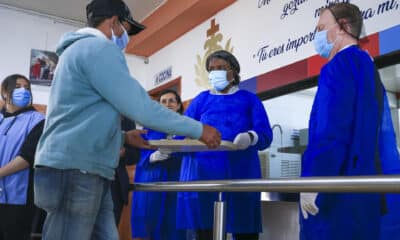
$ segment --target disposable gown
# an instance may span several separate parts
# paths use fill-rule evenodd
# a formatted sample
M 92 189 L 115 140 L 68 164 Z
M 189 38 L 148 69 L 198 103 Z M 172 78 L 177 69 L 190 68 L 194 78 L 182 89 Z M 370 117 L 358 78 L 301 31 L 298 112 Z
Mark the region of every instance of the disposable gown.
M 383 174 L 400 174 L 400 159 L 396 144 L 396 137 L 394 131 L 390 110 L 386 94 L 384 94 L 384 109 L 381 127 L 380 128 L 379 142 L 380 150 L 380 157 L 382 161 Z M 380 239 L 383 240 L 400 239 L 400 194 L 386 194 L 387 213 L 381 217 L 381 235 Z
M 207 180 L 236 179 L 252 179 L 261 177 L 260 165 L 257 151 L 267 148 L 272 140 L 272 133 L 266 111 L 257 96 L 245 90 L 239 90 L 232 94 L 220 95 L 211 94 L 209 90 L 201 93 L 192 101 L 187 110 L 186 115 L 218 129 L 222 135 L 222 140 L 233 141 L 238 133 L 254 130 L 259 138 L 257 144 L 244 150 L 229 152 L 199 152 L 187 155 L 183 157 L 180 181 Z M 227 231 L 233 233 L 256 233 L 261 231 L 260 198 L 260 193 L 246 193 L 224 193 L 223 198 L 227 203 Z M 178 196 L 177 224 L 179 228 L 192 229 L 212 229 L 213 223 L 213 205 L 218 193 L 180 192 Z
M 177 192 L 133 192 L 131 221 L 132 231 L 132 238 L 143 238 L 155 240 L 182 240 L 186 239 L 186 232 L 183 230 L 177 230 L 176 225 L 176 216 Z M 141 157 L 139 162 L 136 167 L 135 176 L 135 183 L 141 183 L 163 181 L 179 181 L 179 176 L 182 157 L 178 154 L 170 154 L 171 157 L 163 161 L 151 163 L 149 162 L 150 156 L 155 150 L 141 150 Z M 147 140 L 152 140 L 167 139 L 167 134 L 148 129 L 148 132 L 142 137 Z M 180 139 L 183 137 L 176 137 L 173 139 Z
M 381 174 L 387 171 L 398 172 L 398 153 L 395 147 L 395 142 L 386 142 L 393 133 L 393 127 L 389 133 L 383 127 L 384 113 L 388 114 L 386 93 L 382 85 L 378 74 L 370 56 L 356 46 L 351 46 L 336 54 L 334 58 L 322 68 L 319 80 L 317 93 L 314 101 L 309 124 L 309 143 L 303 157 L 302 166 L 302 176 L 340 176 Z M 383 194 L 319 193 L 316 202 L 320 212 L 315 216 L 311 216 L 306 220 L 300 215 L 300 239 L 305 240 L 313 239 L 324 240 L 350 239 L 354 240 L 363 239 L 380 239 L 381 229 L 381 221 L 388 210 L 393 209 L 393 204 L 388 204 L 388 197 Z M 386 144 L 387 152 L 383 154 L 382 150 Z

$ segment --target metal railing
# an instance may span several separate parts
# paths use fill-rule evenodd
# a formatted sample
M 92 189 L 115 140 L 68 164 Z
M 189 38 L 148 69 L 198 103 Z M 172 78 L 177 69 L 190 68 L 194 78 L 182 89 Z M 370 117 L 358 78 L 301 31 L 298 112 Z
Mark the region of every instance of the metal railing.
M 226 239 L 225 229 L 226 223 L 226 203 L 222 201 L 222 192 L 289 192 L 293 193 L 306 192 L 330 192 L 337 193 L 341 192 L 366 193 L 400 193 L 400 175 L 375 175 L 373 176 L 357 176 L 335 177 L 307 177 L 301 178 L 267 179 L 235 180 L 196 181 L 186 182 L 163 182 L 141 183 L 131 184 L 130 188 L 134 191 L 171 192 L 219 192 L 219 199 L 214 204 L 214 219 L 213 240 L 222 240 Z
M 315 177 L 293 178 L 269 179 L 234 180 L 195 181 L 183 182 L 163 182 L 141 183 L 130 184 L 131 190 L 136 191 L 164 191 L 207 192 L 295 192 L 334 192 L 375 193 L 383 192 L 400 193 L 400 175 L 376 175 L 372 176 L 360 176 L 338 177 Z

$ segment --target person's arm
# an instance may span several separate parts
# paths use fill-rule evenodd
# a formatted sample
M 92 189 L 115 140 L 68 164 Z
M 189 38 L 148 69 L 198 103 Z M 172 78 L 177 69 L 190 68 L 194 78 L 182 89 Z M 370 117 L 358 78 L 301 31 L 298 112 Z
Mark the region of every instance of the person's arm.
M 264 107 L 260 101 L 257 96 L 254 96 L 253 102 L 252 115 L 253 127 L 252 131 L 256 133 L 258 137 L 258 141 L 255 145 L 258 150 L 263 150 L 270 146 L 271 142 L 272 142 L 273 136 L 271 128 L 268 117 L 266 111 Z
M 7 164 L 0 168 L 0 178 L 13 174 L 17 172 L 33 166 L 34 160 L 34 156 L 36 151 L 36 147 L 43 130 L 44 124 L 44 120 L 36 125 L 31 131 L 28 135 L 23 144 L 21 148 L 17 157 L 12 160 Z
M 138 82 L 131 77 L 124 56 L 118 48 L 109 46 L 109 44 L 105 44 L 104 48 L 99 48 L 92 56 L 93 62 L 86 63 L 85 68 L 86 74 L 94 89 L 123 115 L 149 128 L 170 134 L 181 135 L 202 141 L 210 148 L 215 148 L 219 146 L 221 139 L 220 134 L 216 129 L 184 116 L 182 116 L 177 113 L 166 108 L 150 98 L 148 94 Z
M 187 117 L 178 114 L 164 107 L 157 102 L 152 100 L 148 94 L 138 82 L 131 77 L 124 57 L 120 51 L 109 46 L 106 46 L 97 52 L 98 56 L 93 57 L 93 62 L 87 64 L 88 71 L 87 72 L 89 80 L 96 91 L 118 110 L 121 114 L 133 120 L 146 127 L 171 134 L 182 135 L 188 136 L 195 139 L 199 139 L 202 135 L 202 124 Z
M 0 168 L 0 178 L 11 175 L 17 172 L 25 169 L 30 167 L 30 164 L 24 159 L 20 156 L 18 156 L 4 166 Z

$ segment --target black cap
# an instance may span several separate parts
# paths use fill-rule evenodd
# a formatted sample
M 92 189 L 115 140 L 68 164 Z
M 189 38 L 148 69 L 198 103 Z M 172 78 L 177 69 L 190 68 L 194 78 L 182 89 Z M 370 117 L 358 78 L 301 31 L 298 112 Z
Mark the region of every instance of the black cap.
M 125 3 L 121 0 L 93 0 L 86 6 L 86 10 L 87 20 L 96 17 L 107 17 L 118 16 L 120 21 L 127 21 L 131 26 L 131 28 L 127 35 L 133 35 L 138 33 L 143 30 L 145 26 L 135 21 L 132 17 L 129 9 Z
M 134 35 L 140 32 L 145 29 L 145 26 L 134 20 L 127 5 L 122 1 L 121 1 L 123 5 L 123 10 L 121 15 L 119 15 L 120 17 L 120 21 L 125 21 L 129 23 L 131 27 L 130 31 L 128 31 L 128 35 Z
M 86 7 L 86 11 L 87 19 L 89 19 L 97 17 L 111 17 L 120 14 L 122 10 L 121 5 L 121 0 L 92 0 Z

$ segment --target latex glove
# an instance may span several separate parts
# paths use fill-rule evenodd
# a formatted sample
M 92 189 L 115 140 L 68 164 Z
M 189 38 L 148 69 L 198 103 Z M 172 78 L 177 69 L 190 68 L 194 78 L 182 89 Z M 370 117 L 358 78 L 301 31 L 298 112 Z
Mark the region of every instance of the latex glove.
M 318 214 L 319 210 L 319 209 L 315 202 L 318 195 L 318 193 L 300 193 L 300 206 L 304 219 L 308 219 L 308 214 L 310 214 L 314 216 Z
M 238 146 L 239 149 L 245 149 L 249 147 L 251 145 L 255 145 L 258 141 L 258 136 L 256 132 L 254 131 L 249 131 L 247 132 L 239 133 L 235 138 L 233 142 L 234 144 Z
M 150 155 L 150 160 L 149 158 L 150 163 L 158 162 L 159 161 L 163 161 L 169 158 L 169 154 L 163 153 L 158 150 L 154 152 Z

